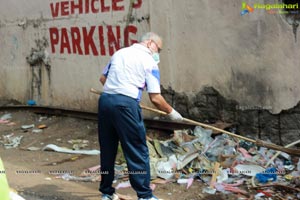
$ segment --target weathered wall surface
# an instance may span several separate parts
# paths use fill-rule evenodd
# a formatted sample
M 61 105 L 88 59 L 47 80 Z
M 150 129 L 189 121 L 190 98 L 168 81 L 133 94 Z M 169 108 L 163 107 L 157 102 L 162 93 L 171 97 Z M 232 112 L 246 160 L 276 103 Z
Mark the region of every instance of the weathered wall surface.
M 97 106 L 97 96 L 89 92 L 90 87 L 100 88 L 99 77 L 103 68 L 107 63 L 110 57 L 117 49 L 134 43 L 141 34 L 150 30 L 149 23 L 149 1 L 136 0 L 131 5 L 129 0 L 70 0 L 36 1 L 32 0 L 26 1 L 19 1 L 0 1 L 0 36 L 1 40 L 0 61 L 1 73 L 0 96 L 5 98 L 16 99 L 24 103 L 29 99 L 34 99 L 39 104 L 86 110 L 94 110 Z
M 163 36 L 165 44 L 161 57 L 162 85 L 166 87 L 171 87 L 179 92 L 194 93 L 199 91 L 205 86 L 213 86 L 225 97 L 237 100 L 243 106 L 257 106 L 267 108 L 276 113 L 283 109 L 287 109 L 296 105 L 300 98 L 300 87 L 297 80 L 300 72 L 298 55 L 300 55 L 299 42 L 295 42 L 292 26 L 288 24 L 281 14 L 270 14 L 261 9 L 244 16 L 240 15 L 241 1 L 224 1 L 192 0 L 187 1 L 173 0 L 158 1 L 142 0 L 136 1 L 132 8 L 129 0 L 74 0 L 39 2 L 31 0 L 27 1 L 1 1 L 1 21 L 0 25 L 1 47 L 1 90 L 0 95 L 24 101 L 31 98 L 38 98 L 38 103 L 79 108 L 94 109 L 95 97 L 87 92 L 89 87 L 97 87 L 99 73 L 108 60 L 110 55 L 117 49 L 133 42 L 145 31 L 154 30 Z M 31 69 L 27 57 L 35 53 L 46 53 L 48 70 L 44 61 L 33 62 L 32 66 L 40 69 Z M 261 2 L 274 2 L 270 0 Z
M 162 69 L 164 75 L 171 74 L 164 79 L 164 85 L 168 85 L 180 92 L 195 93 L 204 85 L 213 86 L 226 97 L 237 100 L 243 106 L 258 106 L 270 109 L 275 112 L 295 106 L 300 98 L 298 78 L 300 71 L 299 65 L 300 45 L 294 38 L 293 29 L 284 19 L 282 15 L 276 14 L 269 14 L 264 10 L 257 10 L 244 16 L 240 16 L 241 1 L 200 1 L 196 0 L 186 1 L 156 1 L 151 13 L 160 6 L 163 11 L 151 17 L 154 22 L 163 21 L 152 26 L 163 33 L 166 38 L 167 52 L 163 51 L 163 58 Z M 277 1 L 256 1 L 264 3 Z
M 255 113 L 264 110 L 271 111 L 265 115 L 275 116 L 277 125 L 278 112 L 295 107 L 300 99 L 300 87 L 298 81 L 300 74 L 300 43 L 296 40 L 299 15 L 297 17 L 285 14 L 279 14 L 277 10 L 271 12 L 263 9 L 256 9 L 251 13 L 240 16 L 242 1 L 200 0 L 183 1 L 179 0 L 74 0 L 28 1 L 13 0 L 0 2 L 0 97 L 14 99 L 24 103 L 29 99 L 34 99 L 39 104 L 94 111 L 97 106 L 97 96 L 88 92 L 90 87 L 101 89 L 98 79 L 102 70 L 115 50 L 135 42 L 142 33 L 151 30 L 161 34 L 165 42 L 160 63 L 163 93 L 172 104 L 187 117 L 202 120 L 221 120 L 234 121 L 241 119 L 240 124 L 247 126 L 252 115 L 253 122 L 252 127 L 259 127 L 256 114 L 248 114 L 245 119 L 238 111 L 254 110 Z M 296 3 L 292 0 L 259 0 L 255 3 Z M 144 103 L 149 103 L 144 95 Z M 253 6 L 252 1 L 245 1 Z M 296 116 L 292 121 L 299 121 Z M 213 88 L 208 90 L 206 86 Z

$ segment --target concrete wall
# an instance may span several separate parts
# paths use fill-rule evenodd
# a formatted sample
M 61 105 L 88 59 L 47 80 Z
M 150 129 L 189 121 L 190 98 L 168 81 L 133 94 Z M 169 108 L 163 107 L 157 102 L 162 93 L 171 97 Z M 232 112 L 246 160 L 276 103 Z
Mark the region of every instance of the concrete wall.
M 300 47 L 299 42 L 295 42 L 292 26 L 287 23 L 280 14 L 269 14 L 264 10 L 257 10 L 244 16 L 240 16 L 241 1 L 200 1 L 196 0 L 182 1 L 175 1 L 170 0 L 163 3 L 157 2 L 155 8 L 162 4 L 164 16 L 161 23 L 153 27 L 166 36 L 167 52 L 163 52 L 163 57 L 167 57 L 162 64 L 163 74 L 171 73 L 168 82 L 165 78 L 164 85 L 170 85 L 178 91 L 191 92 L 198 92 L 203 85 L 213 86 L 226 97 L 236 100 L 243 106 L 247 107 L 258 106 L 270 109 L 275 112 L 295 106 L 299 100 L 299 90 L 298 77 L 300 73 L 299 63 Z M 153 21 L 159 21 L 162 15 L 155 15 Z
M 108 61 L 110 56 L 117 48 L 133 42 L 144 32 L 151 30 L 161 34 L 164 40 L 164 44 L 160 63 L 162 82 L 164 89 L 170 87 L 177 92 L 192 95 L 198 93 L 205 86 L 210 86 L 219 91 L 222 96 L 238 101 L 240 106 L 248 108 L 257 106 L 268 109 L 275 113 L 293 107 L 300 101 L 300 87 L 298 83 L 298 78 L 300 74 L 299 57 L 300 53 L 299 42 L 295 41 L 295 37 L 292 26 L 286 22 L 285 16 L 277 13 L 270 14 L 260 8 L 243 16 L 240 15 L 242 1 L 238 0 L 225 1 L 217 0 L 190 0 L 186 1 L 178 0 L 143 0 L 135 1 L 135 6 L 130 8 L 130 0 L 82 0 L 82 10 L 76 7 L 73 15 L 71 0 L 59 1 L 10 0 L 0 2 L 0 39 L 1 43 L 0 56 L 0 97 L 15 99 L 25 103 L 29 99 L 34 98 L 40 104 L 87 110 L 95 110 L 97 106 L 97 100 L 96 96 L 88 92 L 90 87 L 101 89 L 98 79 L 102 69 Z M 273 0 L 260 1 L 262 3 L 275 3 Z M 146 96 L 143 101 L 148 104 Z M 85 7 L 88 2 L 89 8 Z

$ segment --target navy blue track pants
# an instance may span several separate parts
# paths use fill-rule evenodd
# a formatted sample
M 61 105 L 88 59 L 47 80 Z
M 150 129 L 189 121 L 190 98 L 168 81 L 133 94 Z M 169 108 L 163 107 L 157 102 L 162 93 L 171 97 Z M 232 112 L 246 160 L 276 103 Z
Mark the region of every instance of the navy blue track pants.
M 141 109 L 138 101 L 130 97 L 124 96 L 125 95 L 103 93 L 99 98 L 98 111 L 98 132 L 100 149 L 101 169 L 102 177 L 100 185 L 100 192 L 111 195 L 115 192 L 115 188 L 112 187 L 112 183 L 114 179 L 114 166 L 119 140 L 127 163 L 130 181 L 131 185 L 136 192 L 139 198 L 148 198 L 152 196 L 152 191 L 150 187 L 150 176 L 149 153 L 146 141 L 146 133 L 141 113 Z

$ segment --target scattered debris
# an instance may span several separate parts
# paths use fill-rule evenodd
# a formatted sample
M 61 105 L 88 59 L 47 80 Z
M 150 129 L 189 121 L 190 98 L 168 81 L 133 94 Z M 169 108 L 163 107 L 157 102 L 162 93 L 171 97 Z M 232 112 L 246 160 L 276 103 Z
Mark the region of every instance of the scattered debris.
M 23 125 L 20 127 L 24 130 L 34 128 L 36 126 L 33 124 L 29 124 L 31 125 Z
M 47 125 L 41 124 L 43 125 L 39 125 L 38 128 L 39 129 L 43 129 L 47 128 Z
M 23 136 L 14 136 L 14 133 L 12 133 L 8 135 L 3 135 L 2 138 L 3 138 L 0 142 L 3 144 L 6 149 L 15 148 L 20 145 L 21 141 L 21 138 L 22 140 Z
M 147 144 L 149 149 L 151 173 L 152 177 L 151 186 L 154 191 L 156 184 L 176 183 L 189 190 L 196 181 L 202 182 L 204 186 L 199 192 L 217 195 L 221 193 L 227 194 L 231 193 L 236 195 L 238 199 L 295 199 L 300 198 L 300 161 L 299 157 L 285 152 L 281 152 L 266 148 L 244 140 L 240 138 L 234 138 L 226 134 L 222 134 L 196 126 L 194 130 L 176 130 L 172 136 L 165 140 L 160 140 L 147 137 Z M 42 151 L 50 150 L 63 153 L 80 154 L 69 158 L 52 162 L 45 165 L 57 165 L 66 162 L 74 162 L 88 155 L 99 155 L 101 151 L 95 150 L 82 150 L 90 145 L 88 140 L 78 139 L 72 139 L 67 142 L 73 146 L 69 148 L 60 147 L 53 144 L 48 144 L 42 149 L 29 144 L 20 149 L 33 151 L 44 150 Z M 98 165 L 85 170 L 78 176 L 71 174 L 62 174 L 56 177 L 68 181 L 75 181 L 92 182 L 101 180 L 100 166 Z M 123 173 L 128 171 L 125 160 L 119 159 L 115 169 L 116 190 L 131 187 L 129 181 L 129 174 Z M 15 136 L 13 133 L 8 135 L 3 135 L 0 142 L 7 148 L 14 148 L 18 146 L 23 136 Z M 32 133 L 41 133 L 48 125 L 42 124 L 35 128 L 35 124 L 21 125 L 22 130 L 32 129 Z M 8 113 L 0 117 L 0 123 L 7 124 L 11 123 L 11 114 Z M 38 122 L 47 119 L 47 117 L 39 117 Z M 300 143 L 300 141 L 297 141 L 287 147 Z M 62 143 L 62 139 L 58 138 L 56 140 Z M 248 187 L 252 184 L 254 183 L 254 187 Z
M 0 119 L 0 124 L 8 124 L 9 122 L 9 120 L 4 120 Z
M 0 117 L 0 120 L 10 120 L 12 117 L 13 116 L 9 113 L 5 114 L 4 115 Z
M 262 167 L 258 165 L 252 165 L 248 164 L 248 165 L 239 164 L 234 167 L 234 168 L 238 171 L 236 172 L 244 175 L 253 177 L 254 176 L 259 173 L 263 172 L 265 169 Z
M 40 133 L 44 131 L 40 129 L 32 129 L 32 133 Z
M 269 168 L 265 170 L 265 171 L 261 173 L 257 173 L 256 175 L 256 179 L 261 183 L 266 183 L 272 181 L 272 182 L 277 180 L 277 172 L 276 168 L 272 167 L 274 168 Z
M 12 115 L 9 113 L 6 114 L 2 115 L 0 118 L 0 124 L 5 124 L 9 126 L 13 126 L 17 124 L 14 122 L 9 121 L 12 119 Z
M 74 140 L 69 140 L 68 143 L 73 144 L 72 149 L 75 150 L 83 149 L 83 148 L 88 146 L 89 141 L 87 140 L 75 139 L 77 140 L 72 139 Z
M 132 186 L 131 185 L 129 181 L 125 181 L 127 182 L 120 182 L 116 187 L 116 189 L 128 188 Z
M 38 121 L 40 122 L 44 120 L 49 119 L 45 116 L 41 116 Z
M 262 147 L 241 139 L 231 138 L 228 134 L 216 135 L 211 133 L 213 132 L 197 126 L 194 131 L 186 130 L 175 130 L 172 138 L 165 141 L 159 141 L 151 138 L 147 142 L 150 154 L 151 168 L 153 182 L 161 184 L 165 184 L 170 181 L 175 181 L 179 184 L 186 184 L 188 189 L 196 178 L 208 185 L 208 187 L 203 188 L 202 193 L 215 194 L 218 192 L 225 193 L 231 192 L 240 195 L 242 199 L 251 198 L 247 191 L 251 180 L 263 187 L 264 184 L 271 185 L 267 183 L 273 182 L 272 186 L 279 188 L 283 184 L 282 188 L 288 184 L 292 187 L 300 183 L 299 179 L 300 175 L 300 160 L 292 161 L 293 156 L 283 152 L 277 154 L 275 150 Z M 265 198 L 279 196 L 273 192 L 259 190 L 255 198 L 257 199 L 267 197 Z M 298 194 L 294 191 L 299 192 L 297 188 L 289 195 L 296 199 Z M 124 186 L 120 182 L 119 188 Z M 267 168 L 267 163 L 272 166 Z M 272 158 L 276 154 L 276 159 Z M 289 178 L 284 176 L 289 174 Z M 117 173 L 116 177 L 120 177 Z M 252 189 L 259 189 L 259 187 Z
M 98 150 L 74 150 L 66 148 L 55 146 L 57 145 L 52 144 L 49 144 L 45 146 L 42 150 L 44 151 L 48 150 L 52 150 L 58 152 L 64 153 L 77 154 L 96 155 L 99 155 L 100 153 L 100 151 Z
M 65 173 L 65 174 L 58 176 L 55 178 L 59 178 L 69 181 L 74 181 L 89 182 L 93 182 L 100 181 L 91 176 L 82 177 L 78 176 L 74 176 L 68 173 Z

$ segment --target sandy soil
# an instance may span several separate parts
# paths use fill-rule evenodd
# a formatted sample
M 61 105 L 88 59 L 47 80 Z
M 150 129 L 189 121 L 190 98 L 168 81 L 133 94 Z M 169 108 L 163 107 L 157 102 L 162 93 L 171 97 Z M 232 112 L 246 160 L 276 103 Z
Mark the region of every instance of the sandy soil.
M 99 156 L 87 156 L 61 153 L 50 151 L 43 151 L 39 150 L 33 151 L 25 150 L 29 147 L 43 148 L 46 144 L 54 144 L 58 146 L 72 148 L 72 144 L 67 142 L 72 139 L 83 139 L 89 141 L 88 146 L 83 149 L 99 149 L 97 133 L 97 123 L 94 121 L 56 116 L 46 116 L 38 115 L 30 112 L 21 111 L 17 112 L 12 112 L 12 118 L 10 121 L 16 125 L 0 124 L 0 139 L 4 136 L 12 133 L 16 136 L 23 136 L 21 143 L 17 148 L 6 149 L 0 143 L 0 155 L 5 165 L 7 178 L 11 188 L 15 189 L 19 194 L 28 199 L 36 200 L 41 199 L 65 199 L 79 200 L 83 199 L 92 200 L 100 199 L 100 194 L 98 191 L 99 182 L 75 182 L 56 178 L 58 173 L 72 172 L 72 175 L 79 176 L 86 169 L 94 166 L 99 165 Z M 207 186 L 199 181 L 194 181 L 193 185 L 187 190 L 186 185 L 182 185 L 175 183 L 161 184 L 157 184 L 153 194 L 164 200 L 180 199 L 184 200 L 201 199 L 237 199 L 236 195 L 210 195 L 202 193 L 202 188 Z M 33 133 L 31 128 L 25 131 L 20 126 L 34 124 L 35 126 L 44 125 L 48 126 L 40 133 Z M 116 190 L 118 193 L 130 196 L 136 200 L 135 192 L 130 188 Z M 151 130 L 151 136 L 155 135 L 153 130 Z M 0 112 L 1 117 L 6 112 Z

